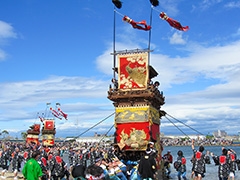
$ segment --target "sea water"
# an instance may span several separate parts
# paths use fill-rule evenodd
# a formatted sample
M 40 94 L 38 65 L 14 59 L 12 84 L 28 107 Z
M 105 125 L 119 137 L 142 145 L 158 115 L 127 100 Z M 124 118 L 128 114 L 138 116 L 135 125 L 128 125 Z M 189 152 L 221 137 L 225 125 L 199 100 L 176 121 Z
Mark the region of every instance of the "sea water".
M 173 157 L 173 163 L 177 158 L 177 153 L 179 150 L 183 151 L 183 155 L 184 155 L 187 161 L 186 168 L 187 166 L 187 179 L 190 180 L 191 174 L 192 165 L 191 161 L 190 161 L 193 155 L 193 152 L 191 146 L 166 146 L 168 147 L 164 147 L 164 149 L 162 153 L 162 155 L 166 154 L 168 150 L 170 150 Z M 205 180 L 218 180 L 218 166 L 215 166 L 215 165 L 211 157 L 210 156 L 211 162 L 211 164 L 206 164 L 206 170 L 205 177 L 202 179 Z M 222 147 L 220 146 L 204 146 L 205 150 L 204 152 L 206 155 L 206 151 L 209 151 L 214 153 L 214 155 L 221 155 L 222 149 Z M 224 148 L 232 149 L 236 152 L 237 156 L 237 159 L 240 159 L 240 146 L 229 146 Z M 171 177 L 173 180 L 177 180 L 177 173 L 172 164 L 171 165 Z M 240 171 L 236 170 L 235 175 L 235 180 L 240 180 Z M 198 150 L 198 146 L 195 146 L 195 149 Z

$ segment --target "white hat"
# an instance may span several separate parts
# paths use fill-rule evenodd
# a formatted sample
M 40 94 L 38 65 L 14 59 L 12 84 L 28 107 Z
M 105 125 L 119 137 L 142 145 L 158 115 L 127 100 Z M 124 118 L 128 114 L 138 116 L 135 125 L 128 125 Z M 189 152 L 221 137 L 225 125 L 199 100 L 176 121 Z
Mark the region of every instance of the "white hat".
M 153 151 L 149 148 L 146 149 L 146 154 L 149 154 Z

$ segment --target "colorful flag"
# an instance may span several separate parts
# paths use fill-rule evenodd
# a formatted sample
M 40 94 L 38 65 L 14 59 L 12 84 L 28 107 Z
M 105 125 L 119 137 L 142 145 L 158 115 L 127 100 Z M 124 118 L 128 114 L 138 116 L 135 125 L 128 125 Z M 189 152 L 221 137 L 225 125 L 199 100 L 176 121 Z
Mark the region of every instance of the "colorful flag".
M 61 120 L 62 119 L 58 111 L 54 110 L 51 106 L 50 109 L 52 113 L 52 115 Z
M 145 20 L 139 21 L 141 22 L 136 22 L 127 16 L 124 16 L 123 19 L 123 21 L 127 22 L 132 25 L 133 28 L 142 30 L 149 31 L 151 28 L 151 26 L 147 25 Z
M 167 21 L 170 25 L 171 26 L 177 29 L 182 31 L 186 31 L 189 30 L 189 26 L 187 26 L 183 27 L 179 22 L 167 16 L 166 13 L 162 12 L 161 12 L 159 16 L 161 16 L 159 17 Z
M 60 115 L 66 119 L 67 121 L 67 118 L 68 114 L 64 113 L 59 107 L 58 109 L 59 115 Z

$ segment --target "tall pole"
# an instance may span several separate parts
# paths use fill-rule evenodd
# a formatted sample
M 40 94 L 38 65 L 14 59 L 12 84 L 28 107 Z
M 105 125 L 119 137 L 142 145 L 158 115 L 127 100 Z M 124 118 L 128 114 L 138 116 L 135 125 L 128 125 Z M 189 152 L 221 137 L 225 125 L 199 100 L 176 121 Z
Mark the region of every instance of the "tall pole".
M 151 29 L 149 31 L 149 36 L 148 49 L 148 65 L 150 62 L 150 50 L 151 38 L 152 24 L 152 13 L 153 9 L 151 5 L 150 18 L 150 23 Z
M 115 42 L 115 35 L 116 31 L 115 33 L 116 20 L 116 16 L 115 7 L 114 8 L 114 18 L 113 25 L 114 23 L 113 32 L 113 77 L 115 80 L 115 73 L 116 61 L 116 57 Z

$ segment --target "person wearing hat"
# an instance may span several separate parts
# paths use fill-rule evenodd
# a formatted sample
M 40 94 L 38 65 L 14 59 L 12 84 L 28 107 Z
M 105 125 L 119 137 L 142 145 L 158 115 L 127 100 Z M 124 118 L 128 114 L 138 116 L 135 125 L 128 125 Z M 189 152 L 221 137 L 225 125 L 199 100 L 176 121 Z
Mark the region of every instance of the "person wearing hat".
M 148 147 L 151 151 L 150 155 L 154 157 L 155 158 L 157 154 L 157 151 L 154 147 L 154 142 L 150 141 L 148 144 L 147 149 Z
M 141 179 L 145 180 L 146 179 L 151 180 L 155 178 L 157 170 L 156 167 L 156 162 L 153 156 L 150 155 L 152 151 L 150 148 L 147 148 L 145 152 L 145 155 L 142 156 L 139 162 L 138 171 L 139 175 L 140 173 Z
M 169 149 L 166 154 L 165 153 L 163 157 L 164 163 L 165 168 L 166 166 L 166 175 L 169 179 L 170 176 L 171 170 L 171 165 L 173 161 L 173 155 L 172 157 L 171 152 Z

